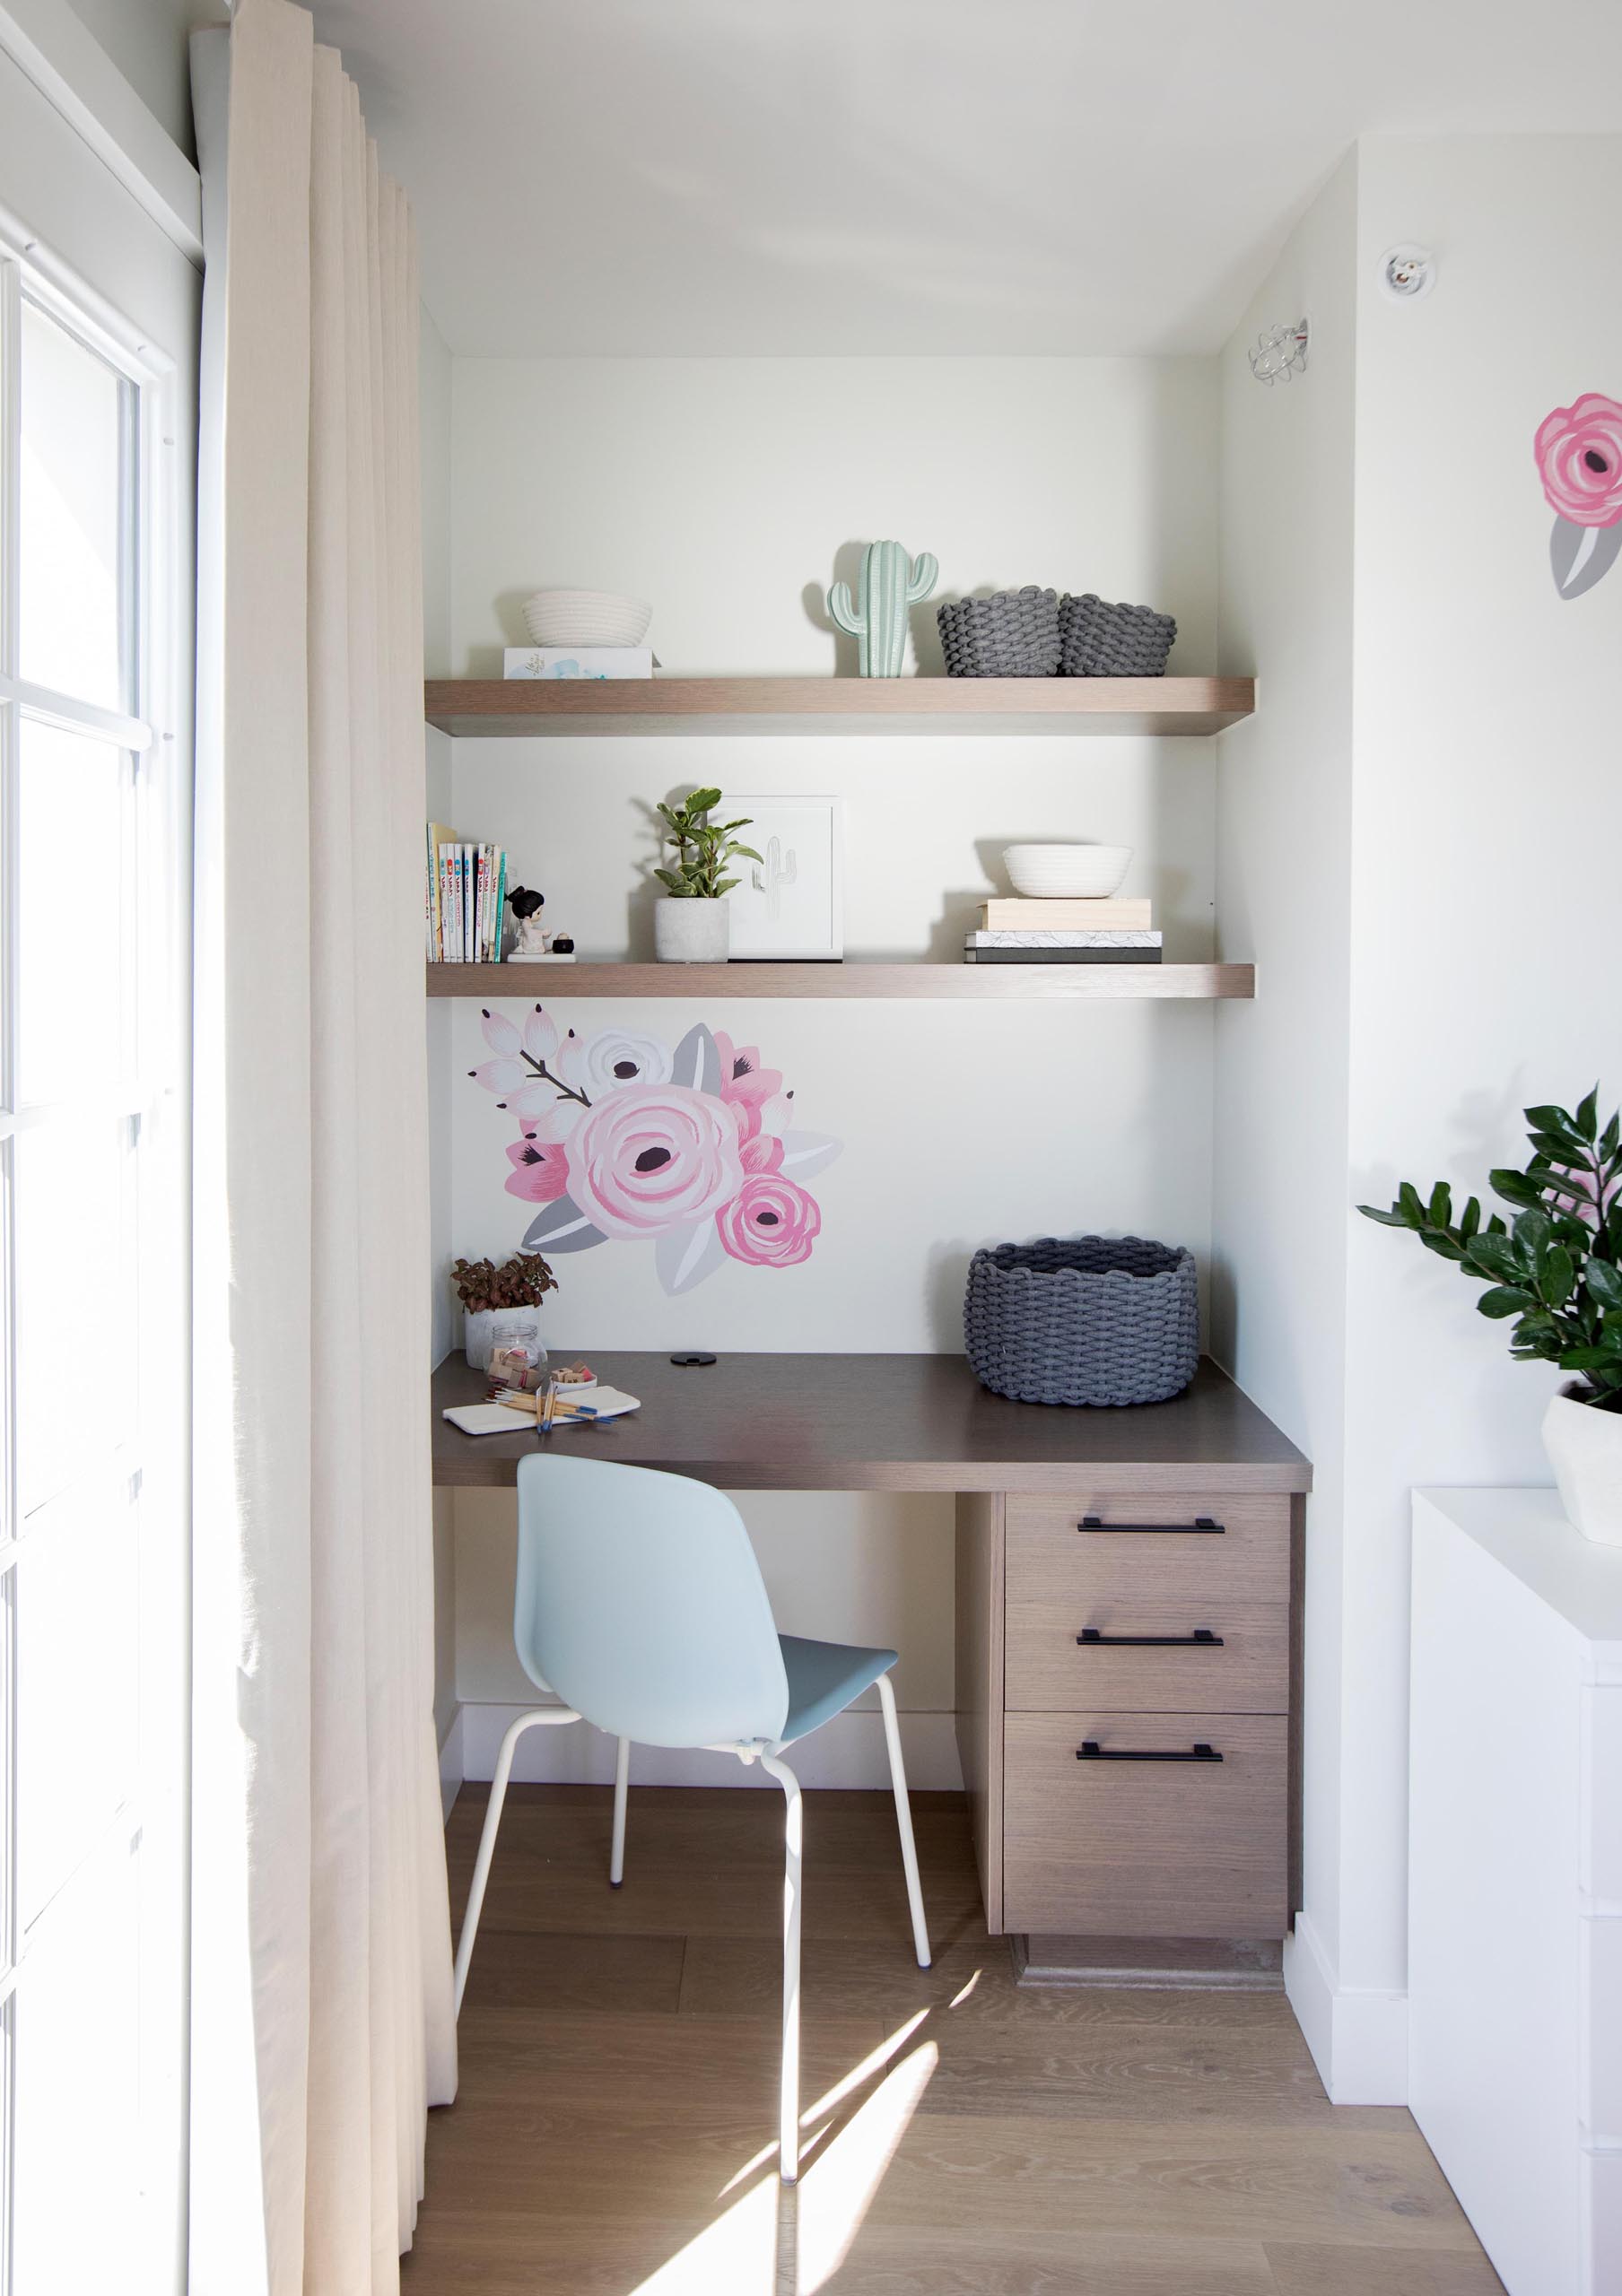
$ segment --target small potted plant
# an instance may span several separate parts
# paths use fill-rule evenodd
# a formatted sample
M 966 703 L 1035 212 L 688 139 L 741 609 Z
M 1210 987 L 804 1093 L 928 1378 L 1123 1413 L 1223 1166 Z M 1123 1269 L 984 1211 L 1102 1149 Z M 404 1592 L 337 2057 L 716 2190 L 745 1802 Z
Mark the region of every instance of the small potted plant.
M 1471 1196 L 1455 1221 L 1448 1184 L 1439 1181 L 1427 1196 L 1405 1181 L 1389 1211 L 1359 1206 L 1371 1220 L 1416 1232 L 1422 1244 L 1487 1286 L 1476 1305 L 1489 1318 L 1514 1321 L 1509 1349 L 1515 1361 L 1548 1362 L 1577 1376 L 1550 1399 L 1542 1435 L 1567 1517 L 1584 1536 L 1622 1546 L 1622 1119 L 1615 1112 L 1600 1126 L 1595 1087 L 1573 1112 L 1548 1103 L 1525 1109 L 1533 1154 L 1524 1169 L 1494 1169 L 1489 1176 L 1492 1191 L 1513 1211 L 1509 1224 L 1495 1213 L 1483 1222 L 1479 1202 Z
M 493 1349 L 499 1345 L 522 1344 L 534 1348 L 537 1363 L 545 1361 L 540 1337 L 540 1302 L 546 1292 L 559 1288 L 549 1265 L 540 1256 L 519 1254 L 498 1265 L 486 1257 L 472 1264 L 459 1257 L 452 1265 L 450 1280 L 465 1311 L 465 1350 L 467 1364 L 475 1370 L 488 1370 Z
M 721 801 L 719 788 L 697 788 L 676 807 L 661 802 L 656 809 L 664 825 L 662 845 L 675 848 L 674 866 L 656 865 L 653 874 L 664 891 L 655 902 L 655 951 L 660 961 L 722 961 L 729 952 L 729 915 L 723 897 L 740 881 L 726 872 L 736 857 L 759 862 L 759 854 L 733 839 L 731 832 L 750 823 L 744 818 L 716 826 L 708 820 L 711 810 Z

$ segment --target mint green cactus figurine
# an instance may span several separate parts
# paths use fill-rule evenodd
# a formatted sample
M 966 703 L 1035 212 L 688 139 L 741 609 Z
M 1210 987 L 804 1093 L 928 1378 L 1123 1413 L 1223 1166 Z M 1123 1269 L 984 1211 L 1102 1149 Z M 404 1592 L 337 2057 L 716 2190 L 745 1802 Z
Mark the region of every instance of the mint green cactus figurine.
M 828 610 L 837 627 L 859 639 L 859 670 L 863 677 L 898 677 L 903 674 L 908 626 L 907 607 L 929 596 L 939 572 L 937 560 L 928 552 L 920 553 L 909 570 L 908 552 L 896 542 L 871 543 L 865 552 L 855 609 L 846 582 L 836 583 L 828 593 Z

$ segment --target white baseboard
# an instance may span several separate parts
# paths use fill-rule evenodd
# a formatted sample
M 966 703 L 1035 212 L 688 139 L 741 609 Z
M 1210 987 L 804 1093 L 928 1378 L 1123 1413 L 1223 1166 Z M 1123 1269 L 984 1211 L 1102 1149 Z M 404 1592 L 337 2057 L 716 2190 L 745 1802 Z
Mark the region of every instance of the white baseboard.
M 458 1707 L 440 1744 L 439 1761 L 443 1820 L 447 1822 L 465 1777 L 465 1756 L 464 1708 Z
M 1286 1991 L 1330 2099 L 1337 2105 L 1405 2105 L 1408 2100 L 1408 1998 L 1405 1992 L 1341 1988 L 1320 1936 L 1307 1914 L 1299 1914 L 1293 1938 L 1286 1941 L 1284 1961 Z
M 807 1787 L 881 1788 L 890 1784 L 881 1713 L 852 1710 L 837 1717 L 796 1746 L 786 1760 Z M 612 1784 L 615 1741 L 585 1724 L 530 1729 L 519 1740 L 512 1775 L 518 1782 Z M 775 1782 L 754 1763 L 746 1767 L 729 1755 L 632 1744 L 630 1774 L 632 1784 L 671 1786 L 768 1787 L 776 1791 Z M 909 1785 L 920 1790 L 962 1790 L 962 1778 L 952 1713 L 903 1712 L 899 1718 Z M 504 1732 L 526 1708 L 515 1705 L 463 1704 L 458 1715 L 462 1776 L 472 1781 L 491 1779 Z

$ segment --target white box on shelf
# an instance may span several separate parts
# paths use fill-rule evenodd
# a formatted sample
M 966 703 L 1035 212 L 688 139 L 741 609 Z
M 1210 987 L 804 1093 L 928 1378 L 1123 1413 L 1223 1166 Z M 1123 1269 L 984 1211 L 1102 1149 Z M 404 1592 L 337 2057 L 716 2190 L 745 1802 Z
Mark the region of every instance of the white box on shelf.
M 726 793 L 712 814 L 719 822 L 743 817 L 750 824 L 735 834 L 763 857 L 759 864 L 739 859 L 731 872 L 739 881 L 728 899 L 731 959 L 833 961 L 842 959 L 842 798 L 826 796 L 754 796 Z
M 619 679 L 647 680 L 652 677 L 656 660 L 651 649 L 644 647 L 528 647 L 504 648 L 504 680 Z

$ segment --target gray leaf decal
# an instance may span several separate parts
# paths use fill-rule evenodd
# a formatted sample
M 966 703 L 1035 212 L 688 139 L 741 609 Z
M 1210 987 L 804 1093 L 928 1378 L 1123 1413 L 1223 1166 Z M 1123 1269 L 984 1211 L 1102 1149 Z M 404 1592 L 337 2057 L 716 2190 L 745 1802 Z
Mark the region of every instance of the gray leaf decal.
M 566 1195 L 545 1205 L 524 1233 L 523 1246 L 526 1250 L 560 1254 L 587 1249 L 606 1239 L 603 1232 L 581 1212 Z
M 783 1137 L 784 1156 L 780 1169 L 784 1175 L 800 1182 L 820 1171 L 833 1161 L 841 1152 L 842 1144 L 835 1139 L 808 1132 L 790 1130 Z
M 672 1082 L 711 1095 L 719 1092 L 720 1082 L 719 1052 L 713 1037 L 706 1025 L 700 1023 L 691 1030 L 679 1042 L 674 1056 Z
M 666 1293 L 675 1295 L 691 1290 L 712 1272 L 725 1254 L 714 1217 L 668 1231 L 658 1237 L 656 1246 L 656 1268 Z
M 1557 517 L 1550 538 L 1550 562 L 1557 587 L 1562 598 L 1572 599 L 1591 588 L 1615 562 L 1622 548 L 1622 522 L 1607 527 L 1586 527 Z

